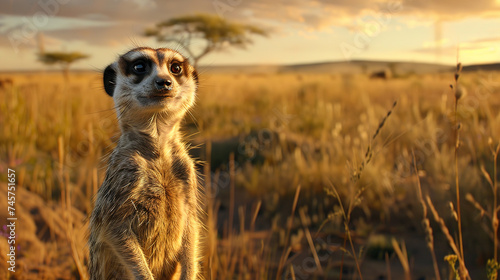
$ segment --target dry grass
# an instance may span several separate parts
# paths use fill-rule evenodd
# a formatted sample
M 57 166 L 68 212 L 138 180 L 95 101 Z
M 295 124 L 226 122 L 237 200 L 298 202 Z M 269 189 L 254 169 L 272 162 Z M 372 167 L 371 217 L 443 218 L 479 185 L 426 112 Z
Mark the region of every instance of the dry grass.
M 331 279 L 357 277 L 378 261 L 385 275 L 390 266 L 392 279 L 423 275 L 436 278 L 436 266 L 445 268 L 444 255 L 453 253 L 462 258 L 458 245 L 457 252 L 435 245 L 437 264 L 419 273 L 420 259 L 406 241 L 407 253 L 398 252 L 410 264 L 400 273 L 393 253 L 384 254 L 388 260 L 371 260 L 363 249 L 372 233 L 383 233 L 402 241 L 415 225 L 424 245 L 427 233 L 418 225 L 423 219 L 419 205 L 427 204 L 439 217 L 438 224 L 428 223 L 436 240 L 457 236 L 452 213 L 444 207 L 458 195 L 462 199 L 461 220 L 463 236 L 463 256 L 472 275 L 486 276 L 486 259 L 498 260 L 498 180 L 497 163 L 500 126 L 499 73 L 461 73 L 460 82 L 469 94 L 462 95 L 456 113 L 461 122 L 460 155 L 456 161 L 458 173 L 452 167 L 455 152 L 453 98 L 447 87 L 453 73 L 414 76 L 403 79 L 371 80 L 361 75 L 268 74 L 262 75 L 207 74 L 202 78 L 198 101 L 193 113 L 195 119 L 186 117 L 185 131 L 193 145 L 202 144 L 192 152 L 201 159 L 210 161 L 204 167 L 208 219 L 204 263 L 206 279 L 280 279 L 311 279 L 324 277 Z M 99 74 L 72 74 L 68 83 L 58 74 L 2 75 L 13 78 L 13 85 L 0 89 L 8 102 L 0 104 L 0 131 L 1 177 L 8 166 L 17 170 L 19 187 L 31 192 L 22 192 L 26 199 L 40 201 L 31 194 L 38 194 L 53 212 L 19 237 L 26 245 L 22 275 L 49 273 L 47 279 L 77 277 L 86 260 L 82 241 L 76 237 L 82 230 L 84 218 L 90 211 L 92 198 L 103 178 L 106 155 L 112 150 L 118 131 L 112 101 L 102 90 Z M 345 219 L 337 214 L 341 205 L 353 205 L 346 229 Z M 378 133 L 380 123 L 395 99 L 399 103 Z M 332 184 L 336 186 L 338 200 L 326 196 L 323 191 Z M 420 176 L 422 196 L 415 194 L 416 168 Z M 363 175 L 353 184 L 352 175 L 361 165 Z M 341 245 L 348 233 L 353 244 L 348 249 Z M 29 258 L 41 250 L 45 252 L 39 262 Z M 27 212 L 23 219 L 38 221 L 34 215 Z M 441 234 L 445 227 L 449 229 L 449 237 Z M 459 191 L 450 191 L 450 185 L 459 187 Z M 371 154 L 367 165 L 366 150 Z M 329 215 L 328 224 L 320 228 Z M 454 184 L 456 173 L 460 184 Z M 72 213 L 63 219 L 61 213 Z M 371 137 L 377 132 L 376 141 Z M 345 263 L 340 261 L 345 254 Z

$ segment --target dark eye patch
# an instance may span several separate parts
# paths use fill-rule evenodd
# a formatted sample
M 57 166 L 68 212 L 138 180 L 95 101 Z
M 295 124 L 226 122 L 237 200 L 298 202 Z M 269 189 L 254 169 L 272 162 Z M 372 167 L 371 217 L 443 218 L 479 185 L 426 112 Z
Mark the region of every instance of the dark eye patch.
M 145 74 L 147 70 L 147 66 L 145 62 L 141 60 L 138 60 L 132 64 L 132 71 L 134 74 L 141 75 Z
M 125 73 L 127 76 L 134 75 L 136 79 L 133 79 L 133 83 L 137 84 L 141 82 L 151 71 L 152 67 L 151 68 L 152 63 L 153 62 L 149 59 L 145 57 L 141 57 L 130 61 L 126 61 Z
M 127 68 L 128 72 L 127 74 L 143 75 L 149 73 L 151 69 L 151 62 L 152 61 L 147 58 L 138 58 L 136 59 L 131 61 L 127 63 Z

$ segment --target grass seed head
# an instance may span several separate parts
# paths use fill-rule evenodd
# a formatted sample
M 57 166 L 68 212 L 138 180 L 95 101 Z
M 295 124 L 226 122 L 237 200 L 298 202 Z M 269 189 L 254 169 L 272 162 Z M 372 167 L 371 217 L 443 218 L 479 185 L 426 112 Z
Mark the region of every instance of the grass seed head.
M 457 85 L 455 92 L 455 96 L 456 100 L 458 100 L 466 95 L 466 89 L 462 86 L 461 85 Z

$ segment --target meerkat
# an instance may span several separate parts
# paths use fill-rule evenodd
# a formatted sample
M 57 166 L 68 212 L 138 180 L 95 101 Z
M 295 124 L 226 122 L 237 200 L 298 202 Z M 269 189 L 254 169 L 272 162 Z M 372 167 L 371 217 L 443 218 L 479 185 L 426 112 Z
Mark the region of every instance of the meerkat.
M 89 250 L 89 279 L 175 279 L 190 280 L 199 278 L 199 236 L 201 227 L 198 212 L 199 197 L 194 163 L 180 137 L 179 127 L 184 115 L 193 105 L 198 85 L 198 76 L 196 71 L 180 53 L 170 49 L 155 49 L 143 47 L 133 49 L 120 57 L 104 70 L 103 79 L 105 92 L 114 99 L 121 133 L 116 147 L 110 156 L 105 178 L 97 194 L 93 211 L 90 217 Z

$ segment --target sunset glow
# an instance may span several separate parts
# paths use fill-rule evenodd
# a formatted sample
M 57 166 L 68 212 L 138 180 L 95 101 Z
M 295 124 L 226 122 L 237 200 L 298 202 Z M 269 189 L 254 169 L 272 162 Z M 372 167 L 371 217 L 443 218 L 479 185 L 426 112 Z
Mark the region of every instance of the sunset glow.
M 236 64 L 291 64 L 358 59 L 412 61 L 447 64 L 455 63 L 458 49 L 460 57 L 465 64 L 500 62 L 500 5 L 498 0 L 493 2 L 481 1 L 473 3 L 466 1 L 417 2 L 413 1 L 373 3 L 369 1 L 343 2 L 336 4 L 325 1 L 278 1 L 273 3 L 262 1 L 221 3 L 196 0 L 185 1 L 181 4 L 164 1 L 109 0 L 88 5 L 84 0 L 66 1 L 40 1 L 36 3 L 25 1 L 3 1 L 0 5 L 1 12 L 0 17 L 0 52 L 3 60 L 0 70 L 40 69 L 44 67 L 36 61 L 36 53 L 42 41 L 44 49 L 56 51 L 83 51 L 92 57 L 77 63 L 74 68 L 85 69 L 100 69 L 117 55 L 135 44 L 161 46 L 163 45 L 141 35 L 145 28 L 150 27 L 163 20 L 180 15 L 198 13 L 218 14 L 226 19 L 250 23 L 272 31 L 268 38 L 254 38 L 254 44 L 245 50 L 234 49 L 209 55 L 200 63 L 208 65 Z

